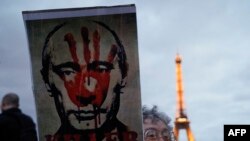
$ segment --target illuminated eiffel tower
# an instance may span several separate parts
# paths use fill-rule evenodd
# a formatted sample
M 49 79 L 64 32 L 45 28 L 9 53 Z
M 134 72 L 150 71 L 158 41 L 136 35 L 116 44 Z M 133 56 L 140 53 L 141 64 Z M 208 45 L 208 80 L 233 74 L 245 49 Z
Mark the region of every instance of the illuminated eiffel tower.
M 177 54 L 175 61 L 176 63 L 176 69 L 177 83 L 176 81 L 177 87 L 176 85 L 177 91 L 177 108 L 175 120 L 174 134 L 175 134 L 176 141 L 179 141 L 179 130 L 183 129 L 186 130 L 187 136 L 188 141 L 194 141 L 194 137 L 190 128 L 189 122 L 190 124 L 190 122 L 187 116 L 185 109 L 184 102 L 183 91 L 182 78 L 182 74 L 181 69 L 182 71 L 181 64 L 182 60 L 180 56 Z

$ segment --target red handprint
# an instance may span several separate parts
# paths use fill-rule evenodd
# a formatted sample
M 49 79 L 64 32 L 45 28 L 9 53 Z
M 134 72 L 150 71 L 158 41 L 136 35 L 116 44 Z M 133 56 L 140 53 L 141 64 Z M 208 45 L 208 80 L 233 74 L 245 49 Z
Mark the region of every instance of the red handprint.
M 91 53 L 89 43 L 90 45 L 89 32 L 86 27 L 82 27 L 81 32 L 82 39 L 83 45 L 83 59 L 85 62 L 85 64 L 81 64 L 77 55 L 77 49 L 76 42 L 72 33 L 68 33 L 64 36 L 64 40 L 68 43 L 69 50 L 73 61 L 69 68 L 59 68 L 60 72 L 59 75 L 64 82 L 65 87 L 72 102 L 79 107 L 85 106 L 91 104 L 97 107 L 101 106 L 106 97 L 109 86 L 110 76 L 110 72 L 113 67 L 112 63 L 117 53 L 117 46 L 113 44 L 110 46 L 110 50 L 107 56 L 105 61 L 100 61 L 100 42 L 101 38 L 99 33 L 96 29 L 92 34 L 93 50 L 93 55 L 91 60 Z

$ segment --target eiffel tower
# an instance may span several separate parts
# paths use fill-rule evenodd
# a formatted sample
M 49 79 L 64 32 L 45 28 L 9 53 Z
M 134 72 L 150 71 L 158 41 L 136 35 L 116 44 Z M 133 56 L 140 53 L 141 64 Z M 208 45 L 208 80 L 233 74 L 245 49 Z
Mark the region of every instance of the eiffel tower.
M 182 78 L 182 74 L 181 69 L 182 71 L 181 64 L 182 60 L 178 53 L 175 60 L 176 64 L 176 71 L 177 83 L 176 81 L 177 87 L 176 85 L 177 91 L 177 109 L 174 126 L 174 132 L 176 140 L 177 141 L 179 141 L 179 130 L 183 129 L 186 130 L 187 136 L 188 141 L 194 141 L 194 137 L 190 128 L 190 122 L 187 116 L 185 109 L 184 102 L 183 91 Z

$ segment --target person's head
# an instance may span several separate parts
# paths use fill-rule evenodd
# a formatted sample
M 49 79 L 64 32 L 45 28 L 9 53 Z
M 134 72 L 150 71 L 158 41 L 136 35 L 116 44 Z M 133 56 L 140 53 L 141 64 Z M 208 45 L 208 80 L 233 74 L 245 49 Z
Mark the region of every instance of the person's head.
M 172 141 L 173 139 L 172 128 L 170 125 L 170 118 L 165 114 L 161 112 L 159 112 L 157 106 L 153 106 L 152 109 L 148 108 L 145 106 L 144 105 L 142 109 L 143 115 L 143 124 L 144 140 L 147 141 Z
M 3 111 L 13 108 L 18 108 L 19 106 L 19 98 L 17 94 L 13 93 L 7 93 L 2 99 L 1 110 Z
M 53 98 L 62 124 L 68 124 L 79 130 L 93 129 L 101 127 L 105 121 L 111 120 L 116 117 L 119 107 L 119 102 L 121 90 L 126 84 L 126 78 L 128 69 L 128 65 L 126 61 L 126 54 L 123 46 L 116 32 L 104 23 L 95 21 L 84 22 L 89 26 L 73 24 L 67 23 L 59 24 L 47 35 L 43 49 L 42 56 L 42 68 L 41 72 L 48 91 Z

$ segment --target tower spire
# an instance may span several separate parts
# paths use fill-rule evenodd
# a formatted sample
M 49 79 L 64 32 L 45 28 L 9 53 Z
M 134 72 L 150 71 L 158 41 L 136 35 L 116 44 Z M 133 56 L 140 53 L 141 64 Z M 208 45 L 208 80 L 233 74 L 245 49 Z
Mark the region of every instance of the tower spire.
M 181 68 L 182 59 L 178 53 L 177 54 L 175 59 L 176 67 L 176 81 L 177 99 L 177 108 L 175 120 L 175 124 L 174 131 L 176 139 L 176 141 L 179 141 L 179 137 L 178 139 L 179 134 L 179 130 L 182 129 L 186 130 L 188 141 L 194 141 L 194 137 L 190 128 L 189 122 L 190 124 L 190 122 L 187 116 L 186 111 L 184 104 L 183 88 L 182 75 L 182 66 Z

